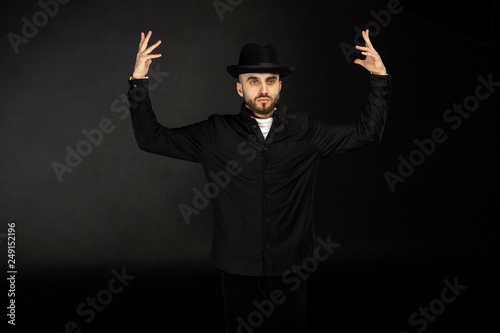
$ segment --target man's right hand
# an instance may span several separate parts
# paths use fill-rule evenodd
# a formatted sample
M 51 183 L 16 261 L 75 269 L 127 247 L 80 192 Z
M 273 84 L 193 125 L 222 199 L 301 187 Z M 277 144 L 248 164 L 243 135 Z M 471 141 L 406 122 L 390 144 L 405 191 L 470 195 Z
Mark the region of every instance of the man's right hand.
M 132 76 L 137 79 L 142 79 L 147 75 L 149 68 L 153 58 L 157 58 L 161 57 L 161 54 L 148 54 L 161 44 L 161 39 L 156 43 L 152 45 L 148 48 L 147 45 L 153 32 L 149 31 L 146 37 L 142 31 L 141 34 L 141 39 L 134 69 Z

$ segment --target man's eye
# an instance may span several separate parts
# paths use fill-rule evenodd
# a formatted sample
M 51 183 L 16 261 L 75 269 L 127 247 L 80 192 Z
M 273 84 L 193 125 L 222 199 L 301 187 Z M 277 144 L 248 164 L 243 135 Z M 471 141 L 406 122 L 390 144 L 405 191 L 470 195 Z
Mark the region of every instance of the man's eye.
M 254 80 L 250 82 L 252 83 L 250 84 L 256 84 L 258 82 Z
M 270 84 L 274 84 L 275 81 L 273 80 L 269 80 L 268 83 Z

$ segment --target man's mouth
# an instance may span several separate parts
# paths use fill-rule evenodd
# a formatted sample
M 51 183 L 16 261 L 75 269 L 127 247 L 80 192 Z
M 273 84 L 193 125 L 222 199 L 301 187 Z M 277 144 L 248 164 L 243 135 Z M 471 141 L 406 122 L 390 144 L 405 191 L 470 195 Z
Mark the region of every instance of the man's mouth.
M 268 103 L 270 99 L 268 98 L 260 98 L 256 100 L 259 102 L 264 103 Z

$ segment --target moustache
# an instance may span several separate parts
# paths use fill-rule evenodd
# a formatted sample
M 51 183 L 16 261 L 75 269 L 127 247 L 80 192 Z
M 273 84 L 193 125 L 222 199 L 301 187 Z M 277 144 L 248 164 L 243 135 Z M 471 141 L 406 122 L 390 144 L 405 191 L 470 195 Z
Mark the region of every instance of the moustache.
M 255 98 L 255 101 L 258 101 L 260 99 L 264 99 L 262 98 L 269 99 L 269 101 L 271 101 L 274 99 L 271 97 L 266 95 L 264 96 L 259 96 Z

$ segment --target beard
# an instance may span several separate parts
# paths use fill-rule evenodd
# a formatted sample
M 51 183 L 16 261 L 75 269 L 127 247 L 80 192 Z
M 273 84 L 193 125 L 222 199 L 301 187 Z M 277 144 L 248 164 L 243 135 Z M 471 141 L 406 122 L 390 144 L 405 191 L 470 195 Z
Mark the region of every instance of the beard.
M 273 98 L 267 95 L 262 95 L 257 97 L 253 100 L 245 96 L 244 97 L 245 102 L 248 108 L 256 114 L 259 115 L 267 115 L 271 113 L 275 109 L 278 104 L 279 98 L 279 94 L 274 98 Z M 261 98 L 266 98 L 270 100 L 266 103 L 263 103 L 256 101 Z

